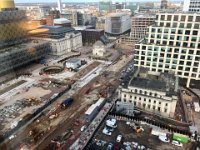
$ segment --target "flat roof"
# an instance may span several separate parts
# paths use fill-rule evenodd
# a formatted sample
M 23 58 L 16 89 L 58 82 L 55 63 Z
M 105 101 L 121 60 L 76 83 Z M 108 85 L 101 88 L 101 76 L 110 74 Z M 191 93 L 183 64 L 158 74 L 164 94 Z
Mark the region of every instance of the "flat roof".
M 178 80 L 173 73 L 163 73 L 151 72 L 146 68 L 145 68 L 142 67 L 137 69 L 129 83 L 129 86 L 131 86 L 145 89 L 158 91 L 165 92 L 166 94 L 166 96 L 170 96 L 177 95 L 178 89 Z
M 62 23 L 60 24 L 65 23 L 71 23 L 71 21 L 65 18 L 57 18 L 59 19 L 54 19 L 54 23 L 57 23 L 59 24 Z
M 96 105 L 94 104 L 92 105 L 91 105 L 85 113 L 86 115 L 90 115 L 94 110 L 96 107 Z
M 68 60 L 65 62 L 76 63 L 80 61 L 78 58 L 77 58 L 72 58 Z
M 157 80 L 153 80 L 142 78 L 135 78 L 131 80 L 130 85 L 130 86 L 139 87 L 147 89 L 157 90 L 165 92 L 166 90 L 166 83 L 162 81 Z

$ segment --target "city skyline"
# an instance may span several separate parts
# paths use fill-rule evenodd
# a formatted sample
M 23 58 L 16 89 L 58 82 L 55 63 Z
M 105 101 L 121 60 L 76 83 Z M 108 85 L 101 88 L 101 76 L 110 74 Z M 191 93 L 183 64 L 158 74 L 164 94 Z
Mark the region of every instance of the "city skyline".
M 68 2 L 69 3 L 74 2 L 78 3 L 79 2 L 99 2 L 99 0 L 70 0 L 72 1 L 68 0 L 62 0 L 62 2 Z M 41 2 L 40 0 L 30 0 L 27 2 L 27 0 L 15 0 L 16 3 L 36 3 Z M 46 0 L 42 1 L 43 4 L 44 3 L 51 3 L 49 2 L 55 3 L 58 1 L 56 0 Z M 135 0 L 134 2 L 152 2 L 151 0 Z M 122 2 L 125 0 L 112 0 L 118 2 Z M 157 2 L 161 1 L 159 0 L 153 0 L 153 2 Z M 182 0 L 170 0 L 173 1 L 184 1 Z M 131 0 L 126 0 L 126 2 L 132 2 Z

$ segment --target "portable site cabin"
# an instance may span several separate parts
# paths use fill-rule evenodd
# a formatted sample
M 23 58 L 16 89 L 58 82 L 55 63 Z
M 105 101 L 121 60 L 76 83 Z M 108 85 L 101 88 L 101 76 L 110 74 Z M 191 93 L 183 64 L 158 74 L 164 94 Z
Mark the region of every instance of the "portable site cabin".
M 185 135 L 176 133 L 174 133 L 173 136 L 173 140 L 176 140 L 183 143 L 188 143 L 189 139 L 189 137 Z

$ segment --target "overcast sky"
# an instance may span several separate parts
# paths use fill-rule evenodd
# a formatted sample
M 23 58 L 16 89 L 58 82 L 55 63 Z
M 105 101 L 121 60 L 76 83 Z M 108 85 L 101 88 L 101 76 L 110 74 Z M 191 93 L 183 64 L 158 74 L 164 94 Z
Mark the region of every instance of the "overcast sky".
M 57 2 L 57 0 L 15 0 L 16 3 L 29 3 L 30 1 L 30 3 L 45 2 Z M 64 2 L 97 2 L 100 0 L 61 0 Z M 126 0 L 128 2 L 131 1 L 129 2 L 133 2 L 148 1 L 150 2 L 155 1 L 161 1 L 159 0 Z M 116 1 L 120 2 L 125 1 L 125 0 L 114 0 L 112 1 Z

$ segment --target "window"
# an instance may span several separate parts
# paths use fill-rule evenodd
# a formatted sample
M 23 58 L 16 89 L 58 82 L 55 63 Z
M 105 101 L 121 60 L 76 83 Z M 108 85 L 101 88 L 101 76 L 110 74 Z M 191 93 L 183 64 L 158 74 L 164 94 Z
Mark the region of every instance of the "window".
M 149 99 L 149 103 L 151 103 L 151 99 Z
M 136 102 L 134 102 L 134 105 L 136 105 Z
M 199 29 L 199 24 L 195 24 L 194 27 L 194 29 Z
M 155 110 L 155 106 L 153 106 L 153 110 Z
M 164 112 L 167 112 L 167 109 L 165 109 Z
M 141 100 L 141 97 L 139 97 L 139 100 Z
M 132 100 L 129 100 L 130 103 L 132 103 Z
M 181 21 L 185 21 L 186 17 L 187 16 L 181 16 Z
M 176 15 L 174 15 L 174 21 L 178 21 L 178 16 Z
M 165 106 L 168 106 L 168 103 L 166 103 Z
M 184 23 L 180 23 L 179 27 L 182 28 L 184 28 Z
M 160 107 L 158 107 L 158 111 L 160 112 Z
M 124 97 L 126 97 L 126 94 L 124 94 Z
M 196 16 L 196 20 L 194 21 L 199 22 L 200 22 L 200 16 Z
M 148 109 L 152 108 L 151 107 L 151 105 L 148 105 Z
M 168 15 L 167 18 L 168 21 L 171 21 L 172 16 L 170 15 Z
M 188 16 L 188 21 L 193 21 L 193 16 Z
M 141 93 L 139 94 L 142 94 L 142 90 L 138 91 Z
M 161 102 L 159 102 L 159 105 L 161 105 Z
M 193 35 L 198 35 L 198 31 L 193 31 Z
M 190 35 L 190 31 L 188 30 L 186 30 L 185 33 L 186 35 Z
M 155 99 L 154 101 L 154 105 L 156 103 Z
M 132 95 L 130 95 L 130 98 L 132 98 Z
M 146 102 L 146 98 L 144 98 L 145 103 Z
M 147 107 L 146 106 L 146 104 L 143 104 L 143 108 Z
M 161 20 L 165 20 L 165 15 L 161 15 Z

